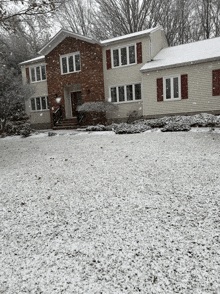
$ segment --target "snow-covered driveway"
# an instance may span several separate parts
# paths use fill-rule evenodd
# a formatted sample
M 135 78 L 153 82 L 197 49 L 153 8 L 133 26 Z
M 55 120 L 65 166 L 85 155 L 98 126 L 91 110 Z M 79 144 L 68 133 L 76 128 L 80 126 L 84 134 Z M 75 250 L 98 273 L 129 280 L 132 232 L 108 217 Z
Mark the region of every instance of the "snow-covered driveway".
M 66 293 L 88 294 L 149 293 L 220 294 L 220 133 L 169 133 L 149 132 L 132 135 L 116 135 L 110 132 L 103 134 L 67 133 L 52 137 L 37 136 L 24 139 L 18 138 L 10 138 L 0 139 L 0 273 L 0 293 L 43 293 L 47 294 Z

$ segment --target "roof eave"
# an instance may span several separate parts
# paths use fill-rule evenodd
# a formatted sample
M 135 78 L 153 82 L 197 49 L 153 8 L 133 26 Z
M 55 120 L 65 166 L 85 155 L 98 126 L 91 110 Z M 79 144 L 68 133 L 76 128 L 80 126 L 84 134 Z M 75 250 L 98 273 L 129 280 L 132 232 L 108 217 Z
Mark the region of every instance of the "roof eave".
M 129 36 L 124 38 L 120 40 L 121 39 L 117 40 L 112 40 L 111 42 L 111 38 L 108 42 L 108 40 L 101 41 L 100 44 L 103 47 L 111 45 L 117 43 L 130 40 L 133 39 L 141 38 L 141 37 L 149 35 L 158 30 L 162 28 L 161 27 L 157 27 L 153 29 L 149 32 L 144 32 L 144 30 L 142 34 L 139 34 L 135 36 Z M 104 43 L 101 42 L 106 42 Z M 125 34 L 124 36 L 126 36 Z
M 44 47 L 38 52 L 39 54 L 46 55 L 49 53 L 60 43 L 67 37 L 72 37 L 76 39 L 83 40 L 81 41 L 87 42 L 93 44 L 97 44 L 101 45 L 99 41 L 92 39 L 88 37 L 83 36 L 67 31 L 63 29 L 61 29 Z M 59 38 L 59 34 L 60 35 L 63 34 L 63 36 L 61 36 L 60 41 L 59 39 L 56 43 L 56 38 Z M 54 41 L 54 46 L 53 44 Z
M 44 61 L 45 61 L 45 57 L 41 57 L 43 58 L 40 58 L 36 60 L 29 60 L 19 63 L 20 66 L 25 66 L 23 65 L 38 63 Z
M 149 72 L 159 70 L 174 68 L 179 67 L 185 66 L 198 64 L 201 63 L 209 62 L 211 61 L 220 60 L 220 56 L 218 57 L 209 58 L 205 59 L 202 59 L 194 61 L 185 62 L 181 63 L 178 63 L 170 65 L 159 66 L 154 68 L 144 69 L 140 69 L 141 72 Z

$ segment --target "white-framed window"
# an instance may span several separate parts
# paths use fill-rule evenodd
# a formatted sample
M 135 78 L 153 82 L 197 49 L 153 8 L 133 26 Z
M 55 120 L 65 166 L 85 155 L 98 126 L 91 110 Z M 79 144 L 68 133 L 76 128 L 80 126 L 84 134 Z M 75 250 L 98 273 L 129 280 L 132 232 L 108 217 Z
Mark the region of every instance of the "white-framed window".
M 164 101 L 179 100 L 181 99 L 181 90 L 180 79 L 180 75 L 174 75 L 176 76 L 172 76 L 164 77 L 163 80 L 163 89 Z
M 31 81 L 32 83 L 46 80 L 46 65 L 37 65 L 39 66 L 30 67 L 29 70 Z
M 137 63 L 136 44 L 131 44 L 121 47 L 113 48 L 111 51 L 112 68 L 120 67 L 130 65 L 136 64 Z
M 113 87 L 110 87 L 110 98 L 109 100 L 113 103 L 118 103 L 127 102 L 138 101 L 142 99 L 141 88 L 141 83 L 132 83 L 134 84 L 121 85 Z
M 61 70 L 61 74 L 66 74 L 70 73 L 77 72 L 81 71 L 81 67 L 80 52 L 74 52 L 74 53 L 63 55 L 60 56 L 60 62 Z
M 31 107 L 31 111 L 37 111 L 48 110 L 49 108 L 49 100 L 48 96 L 42 96 L 44 97 L 39 97 L 31 98 L 30 101 Z

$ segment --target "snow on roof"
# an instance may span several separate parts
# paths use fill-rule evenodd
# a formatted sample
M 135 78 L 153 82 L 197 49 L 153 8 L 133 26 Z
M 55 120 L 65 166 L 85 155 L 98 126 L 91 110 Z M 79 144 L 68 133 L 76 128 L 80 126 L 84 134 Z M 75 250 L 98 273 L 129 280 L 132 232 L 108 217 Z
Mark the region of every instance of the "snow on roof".
M 202 62 L 206 62 L 210 60 L 220 59 L 220 37 L 215 38 L 191 43 L 162 49 L 153 59 L 153 60 L 145 64 L 141 69 L 142 72 L 155 70 L 172 67 L 176 67 L 191 64 Z
M 21 65 L 29 64 L 30 63 L 34 63 L 42 60 L 42 61 L 46 58 L 44 57 L 46 56 L 43 55 L 39 56 L 35 58 L 29 60 L 19 63 Z
M 139 31 L 134 33 L 128 34 L 121 36 L 110 39 L 105 40 L 101 41 L 100 40 L 101 45 L 109 45 L 109 44 L 117 42 L 126 40 L 127 39 L 138 37 L 148 34 L 152 33 L 154 31 L 159 29 L 161 27 L 154 27 L 156 28 L 146 29 L 148 30 Z

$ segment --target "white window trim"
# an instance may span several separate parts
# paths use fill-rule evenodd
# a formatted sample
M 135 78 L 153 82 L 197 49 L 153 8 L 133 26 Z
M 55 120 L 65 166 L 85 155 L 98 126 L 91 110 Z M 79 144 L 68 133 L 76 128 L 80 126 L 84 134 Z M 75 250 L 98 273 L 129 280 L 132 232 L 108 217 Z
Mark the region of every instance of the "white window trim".
M 40 112 L 49 111 L 48 99 L 48 95 L 43 95 L 45 96 L 31 97 L 30 100 L 30 111 L 33 112 Z M 40 97 L 45 97 L 46 99 L 46 107 L 47 107 L 46 109 L 42 109 L 42 99 L 40 99 L 40 105 L 41 109 L 39 111 L 37 108 L 36 98 L 42 98 Z M 31 100 L 34 99 L 35 105 L 35 110 L 32 110 L 32 107 Z
M 47 80 L 46 65 L 46 63 L 37 65 L 33 66 L 30 66 L 29 68 L 29 72 L 30 82 L 33 83 L 43 82 Z M 45 69 L 46 79 L 42 80 L 42 74 L 42 70 L 40 70 L 40 78 L 41 78 L 38 82 L 37 79 L 37 77 L 36 68 L 38 67 L 42 68 L 40 67 L 45 66 Z M 36 81 L 35 79 L 35 81 L 32 81 L 32 78 L 31 69 L 34 68 L 35 76 Z
M 181 100 L 181 81 L 180 74 L 178 75 L 174 75 L 163 77 L 163 93 L 164 101 L 176 101 Z M 178 86 L 179 96 L 178 98 L 174 98 L 173 87 L 173 80 L 174 78 L 178 78 Z M 171 98 L 166 99 L 166 79 L 171 79 Z
M 140 82 L 135 82 L 137 83 L 132 83 L 122 84 L 115 86 L 110 86 L 109 89 L 109 97 L 108 101 L 112 103 L 117 104 L 130 103 L 137 102 L 141 102 L 142 100 L 142 92 L 143 94 L 142 83 Z M 141 99 L 135 100 L 135 86 L 136 84 L 140 84 L 141 86 Z M 132 85 L 133 93 L 133 100 L 127 100 L 127 95 L 126 86 L 129 86 L 127 85 Z M 124 87 L 125 101 L 119 101 L 119 87 Z M 112 101 L 111 98 L 111 88 L 116 88 L 117 102 L 111 102 Z
M 136 46 L 137 47 L 136 43 L 131 43 L 133 44 L 124 45 L 112 48 L 111 51 L 111 55 L 112 69 L 117 68 L 125 67 L 130 66 L 136 65 L 137 63 L 137 50 Z M 134 46 L 135 48 L 134 47 L 135 53 L 135 63 L 129 63 L 129 48 L 130 46 Z M 121 65 L 121 48 L 126 48 L 127 56 L 127 64 L 125 65 Z M 119 66 L 114 66 L 113 50 L 119 50 Z
M 61 74 L 63 75 L 70 74 L 78 72 L 81 72 L 81 59 L 80 52 L 78 51 L 76 52 L 75 52 L 63 55 L 60 55 L 60 64 Z M 74 70 L 75 71 L 69 72 L 69 66 L 68 57 L 71 57 L 69 56 L 73 56 L 73 60 Z M 75 56 L 75 55 L 79 55 L 80 57 L 80 70 L 77 70 L 76 72 Z M 63 73 L 62 60 L 62 58 L 67 58 L 67 73 Z

